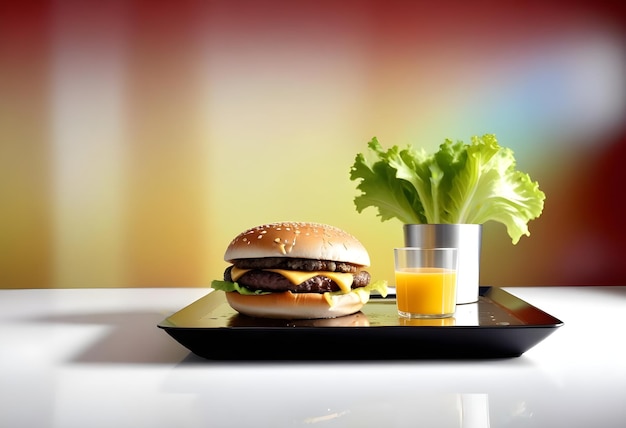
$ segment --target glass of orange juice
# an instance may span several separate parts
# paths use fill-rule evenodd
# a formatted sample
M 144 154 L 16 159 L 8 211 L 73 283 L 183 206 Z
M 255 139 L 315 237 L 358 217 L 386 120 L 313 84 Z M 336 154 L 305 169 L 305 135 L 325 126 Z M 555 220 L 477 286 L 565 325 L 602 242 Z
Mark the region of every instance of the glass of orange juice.
M 454 316 L 456 305 L 457 273 L 457 248 L 426 248 L 406 247 L 394 249 L 396 298 L 399 316 L 407 318 L 444 318 Z

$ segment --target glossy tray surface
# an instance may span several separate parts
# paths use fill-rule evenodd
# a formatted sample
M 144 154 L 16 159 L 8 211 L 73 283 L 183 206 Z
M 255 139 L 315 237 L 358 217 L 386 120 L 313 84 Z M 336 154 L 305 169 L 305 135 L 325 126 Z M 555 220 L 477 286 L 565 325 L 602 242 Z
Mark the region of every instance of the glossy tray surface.
M 157 324 L 182 345 L 201 357 L 219 360 L 275 360 L 294 359 L 298 360 L 391 359 L 443 358 L 450 359 L 475 358 L 500 358 L 517 357 L 547 337 L 563 324 L 560 320 L 499 288 L 481 286 L 479 302 L 470 304 L 459 305 L 453 318 L 434 320 L 408 320 L 398 316 L 394 295 L 384 299 L 374 295 L 360 312 L 349 316 L 325 320 L 276 320 L 252 318 L 240 315 L 228 305 L 223 292 L 217 291 L 210 293 Z

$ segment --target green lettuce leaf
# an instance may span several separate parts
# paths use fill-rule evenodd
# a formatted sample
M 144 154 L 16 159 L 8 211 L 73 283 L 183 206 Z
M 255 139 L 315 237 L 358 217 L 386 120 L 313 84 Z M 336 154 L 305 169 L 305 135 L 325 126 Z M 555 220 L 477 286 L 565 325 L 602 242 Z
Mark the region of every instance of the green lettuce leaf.
M 213 289 L 228 292 L 237 292 L 241 294 L 248 295 L 253 295 L 268 294 L 271 292 L 266 292 L 259 290 L 252 290 L 244 286 L 240 286 L 239 283 L 220 280 L 212 280 L 211 286 Z
M 355 288 L 351 290 L 352 293 L 356 292 L 360 293 L 365 292 L 370 293 L 375 292 L 379 294 L 383 297 L 386 297 L 388 293 L 388 284 L 386 280 L 377 280 L 368 284 L 367 286 Z M 346 294 L 341 291 L 337 291 L 335 292 L 330 292 L 327 294 L 333 295 Z
M 358 153 L 351 171 L 351 180 L 362 179 L 357 188 L 363 191 L 361 195 L 354 199 L 358 212 L 370 206 L 378 207 L 380 216 L 382 221 L 397 218 L 405 223 L 422 223 L 426 222 L 420 200 L 411 191 L 408 184 L 396 178 L 397 170 L 389 165 L 389 154 L 385 152 L 375 137 L 368 144 L 369 149 L 379 157 L 380 161 L 371 164 L 363 154 Z M 389 150 L 397 151 L 397 146 Z
M 410 146 L 403 149 L 394 146 L 385 151 L 375 137 L 368 144 L 369 154 L 375 158 L 370 162 L 362 152 L 357 155 L 350 172 L 350 180 L 361 180 L 356 188 L 362 192 L 354 200 L 357 211 L 361 212 L 368 207 L 376 207 L 382 222 L 394 218 L 406 224 L 442 223 L 457 224 L 482 224 L 488 221 L 495 221 L 504 224 L 513 243 L 517 243 L 522 235 L 530 236 L 527 225 L 529 221 L 540 216 L 543 210 L 545 195 L 526 173 L 518 171 L 512 150 L 499 146 L 495 135 L 487 134 L 481 137 L 473 136 L 470 144 L 445 140 L 437 152 L 429 155 L 423 150 L 417 150 Z

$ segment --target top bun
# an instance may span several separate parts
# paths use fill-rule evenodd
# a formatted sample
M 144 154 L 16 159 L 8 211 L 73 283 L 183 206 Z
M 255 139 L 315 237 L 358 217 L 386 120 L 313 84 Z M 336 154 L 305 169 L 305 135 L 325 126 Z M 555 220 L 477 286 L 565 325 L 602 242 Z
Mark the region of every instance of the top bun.
M 367 250 L 355 237 L 339 228 L 324 224 L 305 222 L 279 222 L 259 226 L 246 230 L 234 238 L 226 250 L 224 257 L 225 261 L 231 262 L 238 259 L 273 257 L 282 257 L 327 260 L 350 263 L 362 266 L 369 266 L 370 260 Z

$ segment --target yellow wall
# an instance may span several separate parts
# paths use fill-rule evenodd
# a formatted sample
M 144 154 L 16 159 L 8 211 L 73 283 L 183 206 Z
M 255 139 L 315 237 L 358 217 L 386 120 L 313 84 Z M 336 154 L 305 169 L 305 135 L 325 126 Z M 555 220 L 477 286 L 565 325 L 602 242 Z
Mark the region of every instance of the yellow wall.
M 386 146 L 412 144 L 433 150 L 446 138 L 469 140 L 469 136 L 496 133 L 501 144 L 515 149 L 519 168 L 531 174 L 547 194 L 544 216 L 530 224 L 531 236 L 513 247 L 501 224 L 486 224 L 481 282 L 492 285 L 530 285 L 626 282 L 612 250 L 623 244 L 624 189 L 604 185 L 606 168 L 613 169 L 613 183 L 625 182 L 610 161 L 624 151 L 625 66 L 622 18 L 595 1 L 591 6 L 552 3 L 537 10 L 533 2 L 514 10 L 497 2 L 482 2 L 480 6 L 400 1 L 324 2 L 261 1 L 165 2 L 39 2 L 34 6 L 13 1 L 0 15 L 0 287 L 91 287 L 206 286 L 224 270 L 223 251 L 232 237 L 248 227 L 277 220 L 319 221 L 342 227 L 360 238 L 371 252 L 373 277 L 392 277 L 392 247 L 402 245 L 401 224 L 395 221 L 380 223 L 373 209 L 357 215 L 353 203 L 357 185 L 348 178 L 354 157 L 374 135 Z

